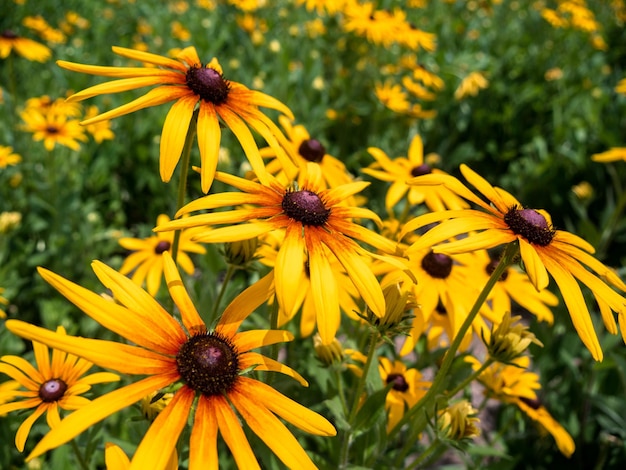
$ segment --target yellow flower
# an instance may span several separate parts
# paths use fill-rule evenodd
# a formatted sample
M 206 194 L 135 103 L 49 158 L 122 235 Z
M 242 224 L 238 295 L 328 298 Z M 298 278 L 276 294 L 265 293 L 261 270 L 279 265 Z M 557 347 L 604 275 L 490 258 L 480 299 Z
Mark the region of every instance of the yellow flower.
M 496 328 L 492 330 L 489 340 L 484 340 L 490 357 L 499 362 L 508 364 L 515 359 L 522 355 L 525 350 L 533 343 L 543 346 L 543 345 L 527 327 L 518 322 L 522 316 L 511 316 L 510 312 L 506 312 L 501 322 Z
M 235 205 L 245 205 L 239 209 L 195 215 L 172 221 L 154 229 L 160 231 L 194 227 L 209 227 L 209 230 L 196 232 L 195 241 L 207 243 L 217 243 L 248 239 L 279 230 L 286 230 L 278 253 L 274 270 L 278 302 L 287 313 L 293 312 L 306 277 L 310 279 L 319 332 L 324 343 L 328 344 L 334 338 L 340 322 L 338 283 L 328 257 L 337 259 L 369 308 L 380 318 L 385 310 L 382 290 L 364 258 L 372 255 L 354 241 L 359 240 L 388 253 L 395 252 L 395 243 L 353 222 L 352 219 L 371 219 L 380 224 L 380 218 L 368 209 L 343 205 L 342 201 L 368 187 L 367 182 L 356 182 L 329 189 L 320 189 L 320 166 L 310 162 L 297 185 L 283 186 L 274 180 L 268 186 L 220 172 L 215 178 L 242 191 L 211 194 L 188 204 L 180 210 L 177 216 L 199 210 L 220 208 Z M 231 224 L 218 229 L 212 225 Z
M 626 78 L 622 78 L 618 83 L 615 88 L 615 92 L 626 95 Z
M 112 443 L 108 442 L 105 445 L 105 464 L 107 470 L 129 470 L 131 467 L 131 462 L 128 457 L 120 447 Z M 175 448 L 171 454 L 169 459 L 165 465 L 164 470 L 174 470 L 178 469 L 178 455 Z
M 423 375 L 416 369 L 409 369 L 400 361 L 393 362 L 382 356 L 379 360 L 379 371 L 382 380 L 385 385 L 393 384 L 386 396 L 385 407 L 388 413 L 387 432 L 391 431 L 402 418 L 406 408 L 410 409 L 424 396 L 432 384 L 431 382 L 421 380 Z
M 5 168 L 8 166 L 12 166 L 17 164 L 21 161 L 21 157 L 19 154 L 13 153 L 13 148 L 6 146 L 0 146 L 0 168 Z
M 120 379 L 116 374 L 105 372 L 83 375 L 94 365 L 86 360 L 53 348 L 51 359 L 47 346 L 33 339 L 33 347 L 37 369 L 20 356 L 4 356 L 0 358 L 0 373 L 6 374 L 26 389 L 7 392 L 14 399 L 18 397 L 22 400 L 13 401 L 0 405 L 0 415 L 17 410 L 35 409 L 29 417 L 20 425 L 15 438 L 15 445 L 20 452 L 24 451 L 25 442 L 35 421 L 45 413 L 49 427 L 54 430 L 61 422 L 59 408 L 65 410 L 77 410 L 89 404 L 91 401 L 81 395 L 90 390 L 92 385 L 105 382 L 112 382 Z M 60 326 L 57 330 L 57 335 L 62 338 L 66 337 L 65 330 Z
M 485 77 L 483 73 L 479 72 L 472 72 L 464 78 L 459 86 L 455 91 L 454 96 L 456 100 L 461 100 L 468 96 L 476 96 L 480 90 L 488 87 L 489 81 Z
M 480 420 L 476 416 L 477 410 L 473 408 L 470 402 L 466 400 L 461 400 L 449 406 L 445 409 L 441 411 L 437 419 L 437 426 L 445 438 L 455 441 L 460 441 L 464 439 L 470 439 L 480 435 L 480 430 L 477 425 Z
M 82 122 L 87 125 L 121 116 L 148 107 L 175 101 L 166 117 L 160 141 L 160 173 L 163 181 L 169 182 L 181 155 L 187 133 L 197 105 L 199 105 L 197 125 L 201 164 L 202 191 L 208 192 L 216 170 L 221 137 L 220 122 L 231 129 L 241 144 L 250 163 L 258 178 L 264 182 L 268 181 L 258 147 L 248 126 L 252 127 L 274 148 L 286 168 L 290 165 L 289 159 L 281 147 L 284 137 L 276 125 L 257 108 L 264 107 L 275 109 L 293 119 L 291 111 L 278 100 L 260 92 L 251 90 L 241 84 L 224 79 L 221 66 L 215 58 L 205 65 L 201 62 L 194 46 L 185 48 L 173 59 L 145 52 L 113 46 L 113 52 L 123 57 L 148 63 L 147 67 L 113 67 L 86 65 L 62 61 L 56 62 L 63 68 L 73 71 L 120 79 L 87 88 L 71 96 L 69 101 L 80 101 L 97 95 L 127 91 L 158 84 L 143 96 L 114 109 Z
M 125 260 L 120 269 L 120 273 L 125 274 L 133 273 L 131 278 L 136 284 L 141 285 L 146 282 L 147 290 L 152 296 L 156 295 L 160 287 L 163 274 L 164 264 L 163 253 L 171 250 L 175 232 L 165 232 L 144 239 L 124 237 L 119 240 L 119 244 L 124 248 L 133 251 Z M 191 241 L 192 235 L 191 231 L 183 231 L 180 236 L 178 247 L 177 264 L 190 276 L 194 270 L 194 265 L 187 252 L 202 254 L 206 253 L 206 249 L 199 244 Z M 166 214 L 160 214 L 157 219 L 157 225 L 164 224 L 170 220 Z
M 77 119 L 68 119 L 66 115 L 54 113 L 43 113 L 33 108 L 28 108 L 20 113 L 21 118 L 25 123 L 23 130 L 33 133 L 33 141 L 43 141 L 45 149 L 51 152 L 57 143 L 76 151 L 80 149 L 79 141 L 86 142 L 87 138 Z
M 237 331 L 243 320 L 270 296 L 271 276 L 266 276 L 236 297 L 224 311 L 214 330 L 209 331 L 188 294 L 171 257 L 167 252 L 164 256 L 167 286 L 181 317 L 180 321 L 169 314 L 156 300 L 125 276 L 98 261 L 92 263 L 95 274 L 111 290 L 117 304 L 42 268 L 38 269 L 43 278 L 96 321 L 131 343 L 65 336 L 16 320 L 8 320 L 6 328 L 19 336 L 41 341 L 71 353 L 77 353 L 103 367 L 143 378 L 100 397 L 66 418 L 40 441 L 27 459 L 32 459 L 70 440 L 104 418 L 140 400 L 150 393 L 182 382 L 171 401 L 158 415 L 139 445 L 133 459 L 133 468 L 164 469 L 193 410 L 194 416 L 190 437 L 189 468 L 218 468 L 217 436 L 220 431 L 239 468 L 260 468 L 233 407 L 252 430 L 288 467 L 314 468 L 313 463 L 293 435 L 275 414 L 301 429 L 314 434 L 329 436 L 337 432 L 326 419 L 293 401 L 266 384 L 240 374 L 245 370 L 276 371 L 289 375 L 305 386 L 307 382 L 292 369 L 251 350 L 259 347 L 291 340 L 293 336 L 285 331 L 261 330 Z
M 512 360 L 512 366 L 499 363 L 493 364 L 483 371 L 478 380 L 490 391 L 489 395 L 506 403 L 511 403 L 516 405 L 532 419 L 542 425 L 554 438 L 560 451 L 567 457 L 571 456 L 575 449 L 574 441 L 568 433 L 549 413 L 544 407 L 540 405 L 535 391 L 541 388 L 538 375 L 529 371 L 530 360 L 526 355 Z M 482 366 L 477 359 L 467 356 L 466 361 L 472 364 L 473 370 L 477 370 Z
M 615 273 L 592 256 L 594 249 L 588 242 L 569 232 L 553 229 L 547 212 L 524 208 L 511 194 L 500 188 L 495 188 L 465 165 L 461 165 L 461 171 L 466 180 L 488 199 L 488 204 L 452 176 L 427 175 L 416 178 L 413 182 L 417 184 L 443 184 L 462 197 L 481 208 L 439 212 L 422 215 L 404 225 L 403 234 L 432 223 L 441 222 L 417 240 L 408 250 L 410 252 L 432 247 L 435 252 L 448 254 L 461 253 L 490 248 L 515 242 L 519 244 L 521 256 L 527 274 L 537 290 L 544 290 L 549 284 L 548 272 L 555 281 L 563 297 L 575 327 L 581 339 L 596 360 L 601 361 L 603 356 L 578 280 L 590 289 L 599 305 L 605 326 L 613 334 L 617 334 L 617 326 L 611 311 L 618 313 L 622 324 L 626 306 L 626 299 L 613 290 L 610 286 L 626 291 L 626 285 Z M 463 234 L 468 236 L 446 243 L 441 243 Z M 599 278 L 586 268 L 590 268 Z
M 626 161 L 626 147 L 615 147 L 604 152 L 595 154 L 591 157 L 593 161 L 600 162 L 606 162 L 621 161 L 619 160 Z
M 0 35 L 0 58 L 4 59 L 13 51 L 30 61 L 44 62 L 50 58 L 51 54 L 51 50 L 46 46 L 30 39 L 18 36 L 17 34 L 10 30 L 4 30 Z
M 443 186 L 422 187 L 409 185 L 407 181 L 417 176 L 430 173 L 445 174 L 442 170 L 434 168 L 427 164 L 424 158 L 423 141 L 419 135 L 415 135 L 412 140 L 408 152 L 408 157 L 398 157 L 392 160 L 380 149 L 373 147 L 368 148 L 368 151 L 376 161 L 371 167 L 360 170 L 364 173 L 380 180 L 392 183 L 387 192 L 385 202 L 387 210 L 391 213 L 400 200 L 406 195 L 409 204 L 415 205 L 424 203 L 433 211 L 446 209 L 460 209 L 469 207 L 469 204 L 448 189 Z

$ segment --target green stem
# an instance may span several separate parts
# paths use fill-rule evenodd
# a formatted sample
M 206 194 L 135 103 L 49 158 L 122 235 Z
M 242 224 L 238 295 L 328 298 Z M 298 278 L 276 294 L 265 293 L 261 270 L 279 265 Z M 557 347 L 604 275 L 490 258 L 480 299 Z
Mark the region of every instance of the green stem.
M 89 465 L 80 451 L 77 444 L 76 444 L 75 440 L 71 440 L 70 443 L 76 458 L 81 469 L 85 470 L 89 470 Z
M 379 335 L 377 331 L 371 331 L 368 350 L 365 364 L 364 365 L 356 387 L 351 408 L 348 417 L 348 422 L 351 427 L 353 423 L 358 411 L 361 396 L 365 387 L 366 380 L 375 354 Z M 344 468 L 348 465 L 349 450 L 352 431 L 353 430 L 349 429 L 343 432 L 340 459 L 340 467 Z
M 449 392 L 447 394 L 448 397 L 452 397 L 456 395 L 459 391 L 463 390 L 466 386 L 472 382 L 480 376 L 484 370 L 488 368 L 494 361 L 490 356 L 481 366 L 481 367 L 468 377 L 462 382 Z
M 457 333 L 444 357 L 444 360 L 435 378 L 433 383 L 424 397 L 413 407 L 407 411 L 402 418 L 389 433 L 389 438 L 393 439 L 404 425 L 413 419 L 422 409 L 426 409 L 428 414 L 432 415 L 432 409 L 436 399 L 442 392 L 448 378 L 449 372 L 461 343 L 483 304 L 491 291 L 507 267 L 512 264 L 519 250 L 519 246 L 517 242 L 513 242 L 508 244 L 498 264 L 492 273 L 488 281 L 476 300 L 471 310 Z
M 420 467 L 423 463 L 427 461 L 431 461 L 441 455 L 446 448 L 446 447 L 437 437 L 428 448 L 423 451 L 409 466 L 405 467 L 408 470 L 416 469 Z
M 197 127 L 198 109 L 193 114 L 192 118 L 190 122 L 180 160 L 181 170 L 178 189 L 176 212 L 177 212 L 184 206 L 186 197 L 187 184 L 190 162 L 190 157 L 192 145 L 196 135 Z M 175 230 L 171 251 L 172 258 L 176 263 L 180 237 L 182 230 Z

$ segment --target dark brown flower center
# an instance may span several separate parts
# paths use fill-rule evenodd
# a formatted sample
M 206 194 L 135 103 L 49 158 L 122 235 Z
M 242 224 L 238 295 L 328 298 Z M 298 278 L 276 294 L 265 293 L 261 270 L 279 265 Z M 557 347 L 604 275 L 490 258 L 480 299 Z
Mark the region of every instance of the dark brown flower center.
M 190 67 L 186 74 L 186 81 L 188 88 L 205 101 L 218 105 L 224 103 L 227 99 L 230 89 L 230 84 L 219 72 L 211 68 L 197 67 Z
M 538 409 L 542 406 L 541 402 L 538 398 L 534 399 L 532 399 L 524 397 L 520 397 L 520 400 L 533 409 L 537 410 Z
M 50 125 L 46 127 L 46 132 L 49 134 L 55 134 L 59 133 L 59 128 Z
M 321 226 L 326 223 L 330 214 L 330 209 L 327 209 L 318 195 L 314 192 L 307 190 L 301 190 L 299 191 L 289 191 L 285 193 L 282 203 L 282 207 L 285 214 L 292 219 L 296 220 L 304 225 Z
M 60 400 L 64 395 L 67 390 L 68 386 L 62 379 L 57 378 L 48 380 L 42 384 L 39 389 L 38 395 L 41 400 L 46 403 L 54 402 Z
M 453 264 L 453 259 L 444 254 L 430 252 L 422 259 L 421 266 L 431 277 L 445 279 L 450 275 Z
M 155 254 L 161 254 L 170 249 L 171 245 L 169 241 L 168 241 L 163 240 L 158 242 L 154 249 Z
M 527 239 L 530 243 L 542 246 L 546 246 L 550 244 L 555 234 L 554 228 L 550 227 L 544 216 L 532 209 L 520 209 L 513 207 L 504 215 L 504 220 L 514 234 L 520 235 Z
M 413 167 L 411 170 L 411 175 L 414 177 L 430 174 L 432 170 L 429 165 L 425 164 L 424 164 Z
M 1 34 L 2 37 L 8 39 L 14 39 L 18 38 L 18 35 L 14 32 L 10 30 L 3 30 Z
M 491 275 L 495 270 L 499 263 L 499 261 L 497 260 L 492 260 L 486 265 L 485 269 L 488 275 L 491 276 Z M 502 274 L 498 280 L 500 281 L 504 281 L 507 279 L 508 275 L 508 269 L 506 269 Z
M 299 147 L 298 151 L 300 155 L 308 161 L 319 163 L 321 162 L 326 152 L 325 147 L 318 140 L 314 139 L 308 139 L 303 141 Z
M 191 388 L 207 396 L 221 395 L 228 392 L 236 382 L 239 372 L 239 364 L 238 355 L 235 347 L 230 340 L 217 333 L 203 333 L 189 338 L 187 342 L 181 347 L 176 357 L 177 367 L 183 381 Z
M 387 376 L 386 383 L 389 384 L 393 383 L 392 388 L 397 391 L 405 392 L 410 388 L 405 378 L 402 374 L 398 374 L 392 373 Z

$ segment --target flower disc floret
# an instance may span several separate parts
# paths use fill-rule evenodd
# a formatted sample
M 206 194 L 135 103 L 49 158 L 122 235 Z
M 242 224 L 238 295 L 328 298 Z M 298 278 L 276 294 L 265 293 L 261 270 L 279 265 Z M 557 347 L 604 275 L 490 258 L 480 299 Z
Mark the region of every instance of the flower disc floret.
M 405 378 L 402 374 L 396 374 L 392 373 L 387 376 L 386 383 L 388 384 L 392 384 L 392 389 L 400 392 L 405 392 L 409 389 L 409 385 Z
M 519 209 L 513 206 L 504 216 L 504 221 L 509 227 L 514 234 L 520 235 L 527 239 L 530 243 L 541 246 L 548 246 L 551 242 L 555 234 L 554 230 L 550 226 L 544 216 L 538 212 L 532 209 Z
M 320 163 L 326 153 L 326 149 L 318 140 L 314 139 L 305 139 L 300 145 L 298 149 L 298 153 L 305 159 L 311 162 Z
M 57 378 L 48 380 L 41 384 L 38 395 L 42 402 L 48 403 L 55 402 L 59 400 L 64 396 L 66 391 L 68 387 L 65 381 L 59 378 Z
M 228 97 L 230 90 L 230 85 L 228 81 L 223 78 L 222 74 L 213 68 L 207 67 L 192 66 L 186 73 L 186 81 L 188 88 L 205 101 L 218 105 L 225 103 Z
M 288 217 L 301 223 L 306 226 L 322 226 L 327 222 L 330 214 L 330 209 L 327 209 L 317 193 L 307 190 L 302 190 L 298 191 L 289 191 L 285 193 L 282 202 L 282 207 L 285 213 Z
M 157 243 L 154 250 L 155 254 L 161 254 L 170 249 L 171 245 L 172 244 L 168 241 L 162 240 Z
M 230 391 L 239 376 L 239 359 L 234 345 L 226 338 L 214 332 L 192 336 L 186 343 L 181 346 L 176 358 L 177 367 L 183 381 L 190 387 L 206 396 L 221 395 Z
M 422 268 L 430 275 L 435 278 L 446 279 L 450 274 L 452 269 L 453 261 L 450 257 L 444 254 L 429 252 L 422 260 Z
M 432 173 L 432 170 L 430 166 L 426 164 L 420 164 L 420 165 L 413 167 L 410 172 L 411 176 L 415 177 L 424 175 Z

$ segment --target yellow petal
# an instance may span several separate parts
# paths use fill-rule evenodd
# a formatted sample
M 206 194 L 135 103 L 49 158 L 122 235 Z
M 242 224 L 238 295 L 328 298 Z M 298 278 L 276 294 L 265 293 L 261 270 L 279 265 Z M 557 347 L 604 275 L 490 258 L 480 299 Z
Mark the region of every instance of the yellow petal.
M 259 347 L 284 342 L 292 341 L 294 338 L 293 334 L 285 330 L 248 330 L 244 332 L 238 333 L 234 341 L 237 347 L 237 351 L 240 353 L 246 352 Z
M 187 68 L 178 61 L 166 57 L 143 51 L 116 46 L 112 47 L 113 52 L 120 56 L 143 62 L 145 62 L 162 67 L 175 69 L 185 73 Z
M 172 106 L 167 114 L 163 127 L 160 143 L 160 173 L 162 181 L 169 182 L 180 158 L 189 129 L 194 109 L 198 99 L 197 95 L 191 94 L 180 98 Z
M 127 470 L 130 465 L 130 461 L 122 449 L 113 443 L 107 442 L 105 445 L 105 463 L 107 470 Z
M 252 366 L 256 366 L 255 370 L 262 371 L 270 371 L 282 373 L 295 379 L 303 386 L 308 386 L 308 382 L 298 373 L 289 367 L 279 362 L 255 352 L 249 351 L 240 355 L 240 360 L 239 364 L 242 369 L 245 369 Z
M 287 229 L 284 240 L 278 252 L 275 264 L 275 286 L 277 299 L 281 307 L 290 315 L 294 313 L 295 308 L 297 308 L 298 294 L 306 276 L 305 269 L 305 265 L 304 242 L 302 236 L 302 228 L 296 224 L 290 224 Z
M 15 437 L 15 443 L 16 447 L 19 452 L 23 452 L 24 450 L 26 440 L 35 421 L 45 412 L 47 408 L 46 404 L 42 403 L 37 409 L 33 411 L 31 415 L 26 418 L 19 427 Z
M 197 135 L 201 161 L 201 186 L 204 193 L 208 192 L 212 184 L 218 163 L 218 159 L 221 139 L 221 132 L 218 118 L 215 110 L 213 104 L 202 101 L 200 105 L 197 126 L 198 131 Z
M 75 102 L 84 100 L 98 95 L 119 93 L 127 91 L 154 85 L 161 85 L 180 82 L 181 75 L 167 71 L 162 71 L 163 73 L 157 76 L 141 77 L 125 78 L 99 84 L 85 89 L 72 95 L 68 98 L 68 102 Z
M 11 366 L 8 366 L 0 362 L 0 372 L 9 376 L 14 380 L 18 381 L 21 385 L 30 390 L 38 390 L 40 385 L 52 377 L 49 375 L 45 376 L 22 357 L 10 355 L 12 356 L 2 356 L 1 361 Z M 6 322 L 12 324 L 11 319 Z
M 141 441 L 131 462 L 130 470 L 160 469 L 165 468 L 170 456 L 174 450 L 179 437 L 187 422 L 192 403 L 195 395 L 192 390 L 184 385 L 174 396 L 164 409 L 160 412 L 155 420 L 151 425 Z
M 168 251 L 163 254 L 165 274 L 167 285 L 171 296 L 180 312 L 183 323 L 188 332 L 195 332 L 200 327 L 204 327 L 205 324 L 198 312 L 184 285 L 174 262 Z
M 263 235 L 276 228 L 275 222 L 255 222 L 245 224 L 223 227 L 210 230 L 194 236 L 194 240 L 205 243 L 224 243 L 247 240 Z
M 520 253 L 526 271 L 531 281 L 537 290 L 538 291 L 544 290 L 548 286 L 549 282 L 548 274 L 544 265 L 542 259 L 532 245 L 522 238 L 519 238 Z
M 217 442 L 218 426 L 217 420 L 213 409 L 210 404 L 210 399 L 203 395 L 200 395 L 195 413 L 194 422 L 190 438 L 189 470 L 218 470 L 219 466 Z

